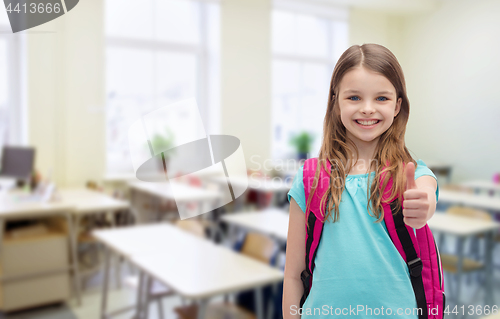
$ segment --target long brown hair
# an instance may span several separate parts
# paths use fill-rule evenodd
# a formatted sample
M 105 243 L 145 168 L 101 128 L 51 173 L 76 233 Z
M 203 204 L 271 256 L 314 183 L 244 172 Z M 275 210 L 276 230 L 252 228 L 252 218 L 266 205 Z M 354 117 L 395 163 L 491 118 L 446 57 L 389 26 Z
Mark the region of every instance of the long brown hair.
M 406 91 L 406 85 L 402 69 L 395 56 L 386 47 L 376 44 L 351 45 L 340 57 L 334 69 L 331 80 L 327 109 L 323 126 L 323 137 L 313 184 L 307 202 L 306 213 L 309 213 L 309 207 L 318 183 L 320 169 L 324 169 L 329 175 L 330 186 L 321 199 L 320 211 L 324 212 L 325 204 L 328 203 L 327 209 L 323 222 L 330 218 L 334 209 L 333 223 L 339 220 L 339 206 L 347 174 L 353 166 L 349 144 L 354 148 L 357 159 L 359 155 L 356 145 L 346 136 L 346 129 L 341 120 L 338 98 L 339 94 L 339 86 L 344 75 L 353 68 L 361 66 L 385 76 L 395 88 L 397 97 L 402 99 L 401 108 L 388 130 L 381 134 L 375 151 L 374 158 L 369 164 L 369 171 L 375 170 L 376 174 L 371 186 L 367 188 L 367 197 L 369 197 L 367 208 L 369 212 L 371 207 L 377 222 L 383 221 L 383 215 L 381 189 L 385 190 L 390 177 L 394 178 L 390 194 L 390 200 L 396 199 L 398 204 L 401 205 L 406 182 L 403 165 L 410 162 L 416 163 L 411 156 L 404 143 L 405 130 L 409 115 L 409 102 Z M 331 169 L 327 169 L 327 161 L 331 164 Z

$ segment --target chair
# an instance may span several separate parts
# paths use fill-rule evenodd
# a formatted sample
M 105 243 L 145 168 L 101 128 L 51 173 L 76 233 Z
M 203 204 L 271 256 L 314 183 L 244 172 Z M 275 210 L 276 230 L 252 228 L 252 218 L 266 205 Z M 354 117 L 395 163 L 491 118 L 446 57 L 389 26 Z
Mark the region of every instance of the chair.
M 487 212 L 482 210 L 474 209 L 469 207 L 459 206 L 450 206 L 446 212 L 453 215 L 465 217 L 475 218 L 485 220 L 492 220 L 492 219 L 491 215 Z
M 183 230 L 188 232 L 199 237 L 204 238 L 205 236 L 205 227 L 202 221 L 198 220 L 190 219 L 186 220 L 178 220 L 175 225 Z
M 245 238 L 241 251 L 242 254 L 260 261 L 269 264 L 276 250 L 276 246 L 273 240 L 266 236 L 256 233 L 248 233 Z M 254 319 L 257 317 L 253 313 L 232 303 L 226 301 L 222 303 L 212 304 L 208 304 L 206 309 L 205 318 L 210 319 L 214 318 L 241 319 Z M 182 307 L 178 307 L 174 309 L 180 319 L 196 319 L 198 315 L 198 311 L 199 307 L 196 303 L 191 305 Z
M 276 249 L 275 242 L 268 237 L 257 233 L 248 233 L 245 238 L 241 251 L 241 253 L 245 255 L 258 260 L 264 263 L 269 264 L 274 254 Z

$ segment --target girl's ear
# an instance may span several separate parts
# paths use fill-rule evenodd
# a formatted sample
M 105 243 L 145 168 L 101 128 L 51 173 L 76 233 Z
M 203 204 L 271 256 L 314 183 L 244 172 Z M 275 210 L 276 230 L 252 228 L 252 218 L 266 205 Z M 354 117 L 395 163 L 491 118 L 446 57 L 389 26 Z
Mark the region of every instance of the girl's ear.
M 399 113 L 401 107 L 402 99 L 403 98 L 400 98 L 402 97 L 398 98 L 396 105 L 394 116 L 395 118 Z

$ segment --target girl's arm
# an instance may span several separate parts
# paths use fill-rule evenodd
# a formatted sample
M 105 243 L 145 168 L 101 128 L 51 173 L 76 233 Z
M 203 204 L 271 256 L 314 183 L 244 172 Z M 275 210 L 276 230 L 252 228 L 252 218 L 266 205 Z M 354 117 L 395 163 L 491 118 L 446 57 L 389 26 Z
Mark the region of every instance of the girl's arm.
M 283 301 L 283 319 L 300 318 L 299 312 L 300 302 L 303 292 L 303 288 L 301 278 L 301 273 L 305 268 L 305 239 L 306 235 L 305 224 L 305 215 L 294 199 L 290 201 L 289 224 L 286 251 L 286 260 L 284 274 Z

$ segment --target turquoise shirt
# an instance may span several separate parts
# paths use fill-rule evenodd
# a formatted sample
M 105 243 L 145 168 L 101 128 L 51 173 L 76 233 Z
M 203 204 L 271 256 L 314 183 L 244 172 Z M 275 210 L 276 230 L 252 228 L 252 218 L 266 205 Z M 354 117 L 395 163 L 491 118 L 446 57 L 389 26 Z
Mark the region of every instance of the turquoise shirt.
M 347 176 L 339 209 L 339 220 L 335 223 L 326 221 L 316 255 L 312 287 L 302 309 L 302 318 L 329 318 L 340 315 L 344 317 L 367 318 L 392 317 L 417 319 L 418 315 L 414 310 L 417 306 L 409 275 L 408 267 L 394 245 L 389 235 L 384 222 L 374 223 L 376 219 L 367 213 L 367 180 L 370 176 L 370 185 L 376 172 Z M 301 167 L 295 177 L 287 198 L 293 197 L 302 210 L 305 211 L 306 205 L 303 181 L 303 167 Z M 425 175 L 435 176 L 422 160 L 418 160 L 415 175 L 415 179 Z M 436 189 L 436 201 L 440 192 Z

